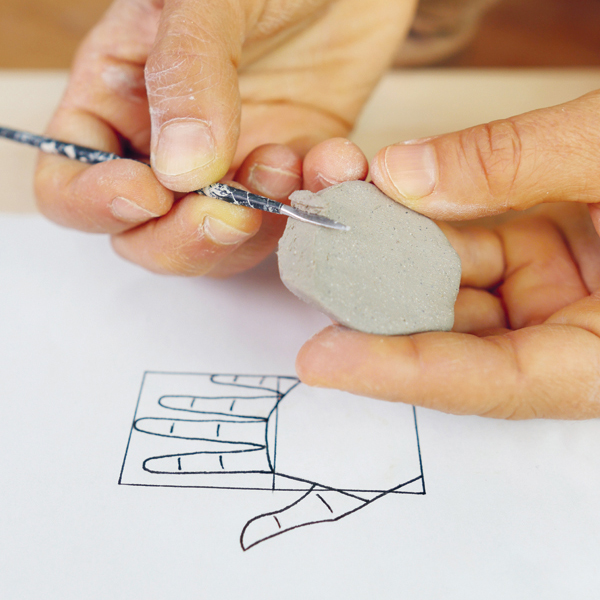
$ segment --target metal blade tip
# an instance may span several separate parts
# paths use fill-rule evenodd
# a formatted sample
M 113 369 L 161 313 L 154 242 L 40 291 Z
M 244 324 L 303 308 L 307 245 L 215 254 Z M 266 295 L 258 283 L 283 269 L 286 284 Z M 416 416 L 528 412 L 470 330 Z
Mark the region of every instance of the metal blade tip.
M 349 231 L 350 227 L 335 221 L 330 218 L 300 210 L 290 206 L 283 205 L 281 209 L 281 213 L 300 221 L 335 230 L 342 231 Z

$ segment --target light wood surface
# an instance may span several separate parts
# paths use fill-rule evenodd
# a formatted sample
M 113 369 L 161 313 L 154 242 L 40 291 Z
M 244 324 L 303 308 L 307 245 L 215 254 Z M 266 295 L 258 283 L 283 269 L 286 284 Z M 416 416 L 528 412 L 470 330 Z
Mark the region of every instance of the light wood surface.
M 426 69 L 393 73 L 384 79 L 366 108 L 352 137 L 370 157 L 381 147 L 393 142 L 455 130 L 479 123 L 566 101 L 600 87 L 600 69 L 566 70 L 532 70 Z M 37 132 L 42 131 L 61 95 L 67 80 L 67 71 L 0 71 L 0 112 L 3 122 L 15 127 Z M 0 139 L 0 211 L 17 212 L 30 212 L 35 210 L 32 186 L 33 172 L 37 153 L 34 149 Z
M 471 66 L 579 66 L 600 65 L 600 2 L 596 0 L 502 0 L 485 17 L 476 37 L 466 50 L 450 61 L 448 65 Z M 0 0 L 0 68 L 67 68 L 79 42 L 110 4 L 109 0 Z

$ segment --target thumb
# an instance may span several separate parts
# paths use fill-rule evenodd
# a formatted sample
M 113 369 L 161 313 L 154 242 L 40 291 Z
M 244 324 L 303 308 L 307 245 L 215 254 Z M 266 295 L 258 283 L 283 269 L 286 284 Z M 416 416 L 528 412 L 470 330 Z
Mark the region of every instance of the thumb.
M 431 138 L 406 142 L 384 148 L 373 159 L 371 169 L 373 182 L 389 196 L 409 207 L 432 218 L 450 220 L 474 218 L 501 213 L 510 209 L 521 210 L 546 202 L 562 201 L 597 202 L 600 191 L 600 147 L 597 142 L 600 129 L 598 116 L 600 108 L 600 92 L 595 92 L 566 104 L 534 111 L 509 119 L 496 121 L 457 132 Z
M 291 504 L 277 511 L 259 515 L 249 520 L 243 528 L 240 538 L 241 547 L 245 551 L 259 543 L 288 531 L 301 527 L 325 522 L 336 521 L 349 514 L 363 508 L 375 499 L 368 500 L 336 490 L 319 488 L 314 484 L 306 493 Z
M 216 181 L 224 176 L 232 160 L 239 132 L 240 102 L 236 70 L 244 34 L 244 15 L 233 9 L 235 3 L 212 0 L 200 3 L 189 0 L 166 0 L 154 45 L 146 65 L 146 82 L 152 126 L 151 163 L 158 179 L 168 188 L 184 192 L 194 190 Z

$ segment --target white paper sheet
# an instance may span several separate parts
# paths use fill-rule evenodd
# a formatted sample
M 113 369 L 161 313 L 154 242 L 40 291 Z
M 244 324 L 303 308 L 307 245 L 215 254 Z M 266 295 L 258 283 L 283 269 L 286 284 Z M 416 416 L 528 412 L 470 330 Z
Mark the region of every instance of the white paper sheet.
M 113 256 L 106 239 L 60 229 L 35 217 L 3 216 L 0 225 L 0 598 L 23 599 L 295 598 L 462 599 L 597 598 L 600 571 L 600 422 L 506 422 L 459 417 L 309 388 L 294 380 L 294 359 L 300 344 L 329 321 L 290 295 L 278 279 L 273 261 L 232 280 L 181 279 L 151 275 Z

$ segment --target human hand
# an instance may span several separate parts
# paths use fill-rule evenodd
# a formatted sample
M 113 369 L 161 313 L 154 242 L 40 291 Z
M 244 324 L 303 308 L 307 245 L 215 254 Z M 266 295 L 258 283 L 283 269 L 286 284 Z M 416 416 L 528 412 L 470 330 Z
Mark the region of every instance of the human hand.
M 585 123 L 595 118 L 594 107 L 600 99 L 595 93 L 572 103 L 425 141 L 419 159 L 414 144 L 393 146 L 382 150 L 371 164 L 372 179 L 384 192 L 410 207 L 435 218 L 470 218 L 560 200 L 568 201 L 542 205 L 525 214 L 487 227 L 471 223 L 457 227 L 439 224 L 462 259 L 462 278 L 453 333 L 437 332 L 398 337 L 368 335 L 333 326 L 314 336 L 300 351 L 296 365 L 301 380 L 310 385 L 339 388 L 358 394 L 419 405 L 457 414 L 474 414 L 503 418 L 590 418 L 600 416 L 600 254 L 598 191 L 600 184 L 598 152 Z M 329 169 L 318 145 L 307 157 L 304 167 L 307 178 L 320 171 L 325 179 Z M 422 173 L 429 160 L 434 159 L 433 173 Z M 366 166 L 364 156 L 355 162 Z
M 133 161 L 115 161 L 90 167 L 55 156 L 41 156 L 36 176 L 36 189 L 41 211 L 55 221 L 74 228 L 112 234 L 114 247 L 121 255 L 154 271 L 195 275 L 207 273 L 224 276 L 251 266 L 270 253 L 285 225 L 284 218 L 185 193 L 226 177 L 235 179 L 252 191 L 281 201 L 301 185 L 300 156 L 318 140 L 346 134 L 375 84 L 386 69 L 409 26 L 417 0 L 374 0 L 366 4 L 361 0 L 242 0 L 197 2 L 193 0 L 117 0 L 79 49 L 65 96 L 46 131 L 52 137 L 124 155 L 150 158 L 153 170 Z M 185 194 L 179 200 L 171 190 Z

